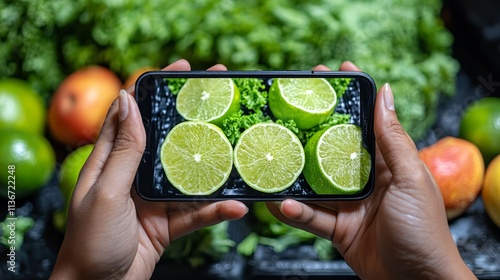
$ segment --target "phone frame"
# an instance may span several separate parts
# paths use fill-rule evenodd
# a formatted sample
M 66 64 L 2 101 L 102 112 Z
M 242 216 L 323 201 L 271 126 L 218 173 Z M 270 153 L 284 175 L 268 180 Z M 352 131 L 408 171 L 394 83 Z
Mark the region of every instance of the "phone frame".
M 365 72 L 343 71 L 312 71 L 296 70 L 274 71 L 242 71 L 149 71 L 140 75 L 135 84 L 135 98 L 141 112 L 142 120 L 146 134 L 146 147 L 135 177 L 135 186 L 137 193 L 142 199 L 150 201 L 216 201 L 232 199 L 242 201 L 277 201 L 289 198 L 302 201 L 326 201 L 361 200 L 367 197 L 373 192 L 375 176 L 375 138 L 373 130 L 373 119 L 376 92 L 376 85 L 372 77 Z M 151 120 L 152 110 L 152 99 L 158 91 L 157 84 L 146 84 L 148 80 L 171 78 L 259 78 L 263 79 L 278 78 L 353 78 L 360 82 L 360 122 L 364 146 L 371 155 L 371 170 L 368 182 L 360 193 L 345 195 L 338 194 L 310 196 L 291 196 L 271 194 L 263 194 L 259 197 L 253 197 L 242 195 L 220 197 L 212 196 L 195 196 L 155 197 L 152 190 L 154 182 L 153 174 L 154 170 L 154 162 L 156 158 L 156 150 L 158 143 L 153 143 L 157 135 L 153 128 Z

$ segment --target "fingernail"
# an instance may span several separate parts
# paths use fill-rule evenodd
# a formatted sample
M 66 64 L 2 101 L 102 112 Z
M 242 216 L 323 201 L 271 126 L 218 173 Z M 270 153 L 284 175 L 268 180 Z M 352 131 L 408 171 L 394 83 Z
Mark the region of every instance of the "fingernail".
M 129 109 L 128 102 L 128 94 L 125 89 L 121 89 L 119 95 L 119 121 L 121 122 L 125 120 L 127 118 Z
M 393 111 L 395 110 L 394 103 L 394 99 L 391 87 L 390 87 L 389 83 L 385 83 L 383 87 L 384 100 L 386 108 L 389 110 Z

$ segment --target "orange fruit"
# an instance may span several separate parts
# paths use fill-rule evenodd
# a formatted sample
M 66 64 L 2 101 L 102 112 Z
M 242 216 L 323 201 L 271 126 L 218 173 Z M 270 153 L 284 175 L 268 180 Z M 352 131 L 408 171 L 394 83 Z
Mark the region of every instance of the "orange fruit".
M 474 143 L 480 150 L 487 165 L 496 155 L 500 154 L 500 98 L 496 97 L 488 97 L 478 100 L 465 110 L 460 125 L 459 137 Z
M 0 176 L 0 184 L 2 187 L 0 190 L 0 196 L 5 197 L 9 196 L 7 186 L 15 186 L 15 189 L 9 189 L 15 193 L 16 199 L 20 199 L 25 198 L 33 194 L 43 187 L 51 178 L 54 171 L 56 161 L 55 158 L 55 153 L 52 147 L 46 138 L 41 134 L 17 130 L 5 130 L 0 130 L 0 166 L 4 168 L 5 175 Z M 6 172 L 12 170 L 14 172 Z
M 453 219 L 463 214 L 468 208 L 477 198 L 482 187 L 485 167 L 483 158 L 480 151 L 476 145 L 466 140 L 454 137 L 446 137 L 441 139 L 434 144 L 424 148 L 419 151 L 419 155 L 421 159 L 427 166 L 434 177 L 443 197 L 447 216 L 449 220 Z
M 482 197 L 485 210 L 487 214 L 496 225 L 500 228 L 500 154 L 491 161 L 486 170 L 484 183 L 482 191 Z
M 27 131 L 37 133 L 42 133 L 44 128 L 46 111 L 44 103 L 42 99 L 31 87 L 28 83 L 23 80 L 11 78 L 8 78 L 0 80 L 0 129 L 13 129 Z

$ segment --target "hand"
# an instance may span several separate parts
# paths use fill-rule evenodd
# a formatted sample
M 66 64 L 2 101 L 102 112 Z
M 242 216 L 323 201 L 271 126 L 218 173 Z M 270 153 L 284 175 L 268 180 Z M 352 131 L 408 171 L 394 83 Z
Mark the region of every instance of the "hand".
M 266 205 L 277 218 L 286 223 L 330 240 L 353 270 L 363 279 L 476 279 L 472 273 L 462 260 L 449 230 L 442 196 L 432 176 L 419 158 L 416 147 L 399 122 L 396 115 L 392 91 L 389 85 L 385 84 L 380 90 L 376 98 L 374 128 L 377 149 L 375 167 L 376 175 L 374 192 L 364 200 L 357 201 L 302 203 L 289 199 L 282 202 L 280 206 L 270 203 Z M 361 71 L 350 62 L 344 62 L 339 69 L 343 71 Z M 323 65 L 315 67 L 315 71 L 330 70 Z
M 212 203 L 182 203 L 148 202 L 140 199 L 132 186 L 137 169 L 145 148 L 146 136 L 137 104 L 132 96 L 123 90 L 110 108 L 99 137 L 92 152 L 82 170 L 71 200 L 65 236 L 51 279 L 149 279 L 164 250 L 174 240 L 197 229 L 215 224 L 225 220 L 239 219 L 249 210 L 243 203 L 235 201 L 224 201 Z M 168 66 L 163 70 L 190 70 L 189 62 L 180 60 Z M 223 65 L 217 65 L 208 70 L 227 70 Z M 134 91 L 132 86 L 128 92 Z

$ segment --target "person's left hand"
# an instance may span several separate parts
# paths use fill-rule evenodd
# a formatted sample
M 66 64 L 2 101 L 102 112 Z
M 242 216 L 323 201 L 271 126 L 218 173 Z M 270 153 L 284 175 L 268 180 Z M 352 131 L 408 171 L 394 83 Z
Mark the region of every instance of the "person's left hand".
M 82 169 L 70 203 L 66 232 L 51 279 L 149 279 L 164 250 L 174 240 L 195 230 L 227 220 L 239 219 L 247 213 L 248 209 L 242 202 L 232 201 L 184 203 L 150 202 L 140 199 L 132 186 L 137 169 L 144 151 L 146 138 L 139 109 L 133 97 L 122 90 L 120 94 L 111 106 L 99 137 L 91 154 Z M 184 60 L 180 60 L 168 66 L 163 70 L 177 70 L 190 71 L 190 64 Z M 223 65 L 216 65 L 208 70 L 227 70 Z

